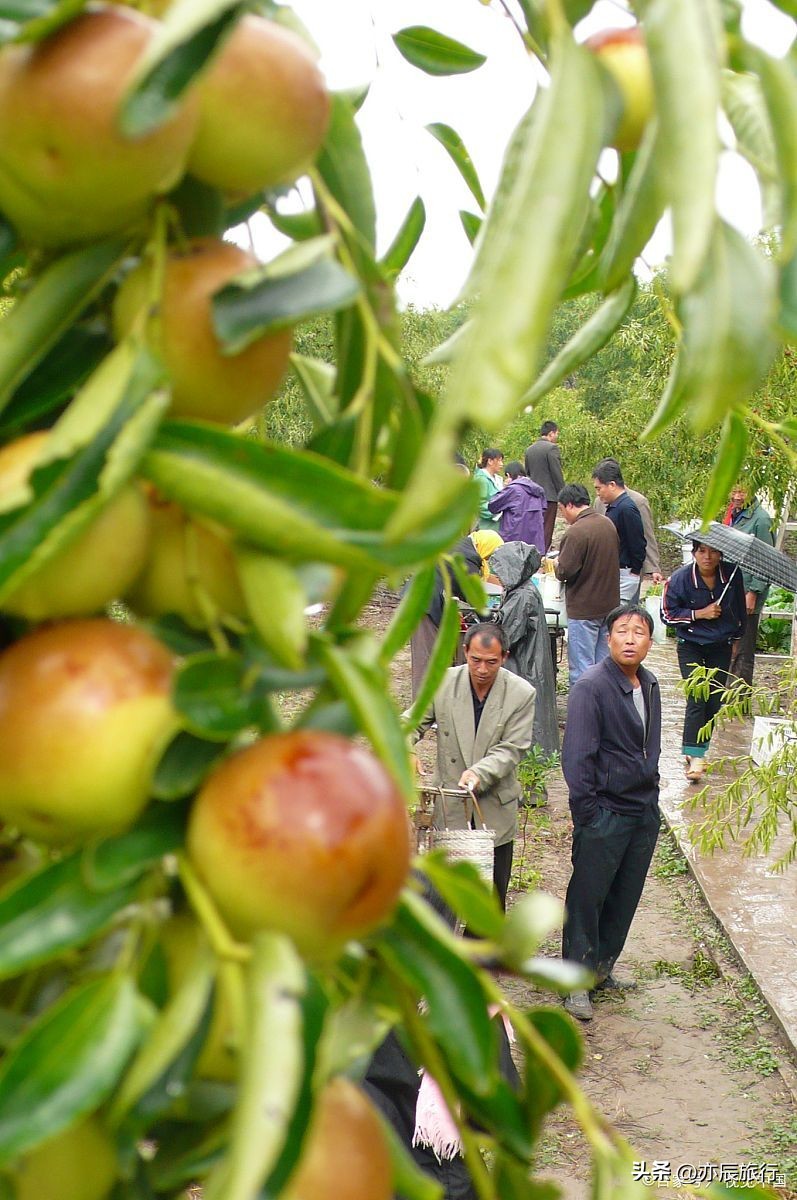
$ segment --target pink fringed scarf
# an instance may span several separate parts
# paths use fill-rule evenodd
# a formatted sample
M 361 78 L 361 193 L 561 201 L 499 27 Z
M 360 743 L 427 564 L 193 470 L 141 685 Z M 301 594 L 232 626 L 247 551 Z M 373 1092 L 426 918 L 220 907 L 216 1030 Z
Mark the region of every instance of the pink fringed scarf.
M 415 1128 L 412 1141 L 412 1146 L 421 1146 L 431 1149 L 439 1162 L 455 1159 L 463 1154 L 463 1147 L 460 1132 L 433 1077 L 425 1071 L 420 1070 L 421 1081 L 416 1107 Z M 515 1042 L 514 1032 L 506 1016 L 502 1015 L 503 1022 L 510 1044 Z M 496 1015 L 497 1009 L 490 1008 L 491 1016 Z

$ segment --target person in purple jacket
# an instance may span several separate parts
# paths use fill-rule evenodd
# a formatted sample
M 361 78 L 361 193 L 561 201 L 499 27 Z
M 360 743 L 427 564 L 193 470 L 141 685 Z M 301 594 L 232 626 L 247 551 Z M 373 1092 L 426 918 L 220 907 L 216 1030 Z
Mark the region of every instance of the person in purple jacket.
M 523 465 L 518 461 L 512 461 L 505 467 L 505 486 L 488 500 L 488 507 L 493 514 L 500 515 L 500 533 L 504 542 L 519 541 L 536 546 L 542 556 L 545 552 L 544 516 L 547 503 L 544 489 L 525 475 Z

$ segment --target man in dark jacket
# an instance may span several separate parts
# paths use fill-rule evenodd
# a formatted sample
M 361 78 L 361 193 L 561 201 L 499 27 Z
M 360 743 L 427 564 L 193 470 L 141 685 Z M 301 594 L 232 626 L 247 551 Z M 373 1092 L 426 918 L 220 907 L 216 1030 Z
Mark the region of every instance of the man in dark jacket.
M 623 604 L 608 616 L 609 656 L 584 674 L 571 691 L 562 754 L 562 768 L 568 787 L 573 826 L 572 871 L 565 902 L 566 913 L 562 948 L 563 958 L 585 966 L 596 976 L 596 989 L 622 988 L 623 984 L 611 973 L 625 943 L 641 895 L 659 831 L 659 760 L 661 744 L 661 707 L 657 678 L 641 665 L 652 644 L 653 619 L 643 606 Z M 565 1002 L 566 1009 L 579 1020 L 591 1020 L 594 1011 L 587 990 L 572 992 Z
M 620 559 L 620 597 L 622 603 L 635 603 L 640 599 L 641 575 L 646 556 L 646 541 L 641 513 L 627 491 L 620 466 L 616 459 L 604 458 L 593 468 L 592 478 L 597 498 L 606 505 L 606 515 L 614 524 L 618 532 Z
M 557 512 L 557 497 L 564 483 L 560 449 L 557 444 L 559 433 L 559 426 L 554 421 L 546 421 L 541 426 L 539 439 L 525 450 L 525 467 L 527 476 L 543 488 L 546 498 L 546 507 L 544 520 L 545 538 L 544 553 L 550 549 Z
M 547 503 L 544 490 L 525 475 L 521 462 L 513 461 L 505 467 L 505 486 L 486 502 L 490 512 L 500 516 L 500 534 L 505 542 L 522 542 L 536 547 L 541 555 L 545 552 L 544 516 Z

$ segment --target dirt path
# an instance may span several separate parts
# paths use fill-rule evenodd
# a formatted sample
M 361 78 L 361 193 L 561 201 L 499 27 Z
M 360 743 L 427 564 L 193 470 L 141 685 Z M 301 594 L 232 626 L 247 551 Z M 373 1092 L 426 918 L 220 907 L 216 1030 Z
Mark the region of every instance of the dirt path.
M 752 980 L 741 970 L 668 834 L 664 835 L 621 964 L 638 982 L 638 990 L 598 1001 L 595 1019 L 583 1028 L 586 1054 L 580 1080 L 589 1097 L 626 1137 L 649 1170 L 660 1163 L 661 1195 L 677 1196 L 677 1169 L 706 1173 L 708 1164 L 758 1164 L 786 1196 L 797 1196 L 797 1069 Z M 563 899 L 569 874 L 570 823 L 563 780 L 558 772 L 553 778 L 547 808 L 523 811 L 524 831 L 516 843 L 515 887 L 539 887 Z M 557 1111 L 550 1120 L 540 1148 L 540 1170 L 562 1185 L 567 1200 L 589 1196 L 589 1152 L 569 1114 Z M 409 702 L 409 655 L 396 662 L 395 692 L 401 706 Z M 511 984 L 516 999 L 528 1003 L 550 1003 L 553 998 L 518 984 Z M 386 597 L 369 611 L 368 623 L 378 630 L 388 618 L 392 602 Z M 421 759 L 430 767 L 435 753 L 432 736 L 422 742 Z M 555 941 L 546 949 L 557 954 Z

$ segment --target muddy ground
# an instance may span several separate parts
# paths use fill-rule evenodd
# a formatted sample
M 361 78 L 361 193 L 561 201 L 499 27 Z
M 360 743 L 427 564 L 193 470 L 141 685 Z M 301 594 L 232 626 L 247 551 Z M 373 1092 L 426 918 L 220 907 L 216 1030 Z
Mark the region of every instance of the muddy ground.
M 673 840 L 665 833 L 661 837 L 654 866 L 620 965 L 638 984 L 637 990 L 597 1001 L 595 1019 L 583 1028 L 586 1055 L 580 1078 L 586 1093 L 634 1147 L 636 1158 L 666 1174 L 668 1163 L 673 1180 L 660 1195 L 678 1195 L 675 1179 L 678 1168 L 706 1171 L 706 1165 L 752 1163 L 779 1173 L 776 1182 L 783 1196 L 797 1196 L 797 1064 L 751 980 L 739 966 L 720 929 L 706 907 Z M 547 807 L 522 811 L 515 856 L 514 891 L 536 886 L 563 899 L 569 875 L 570 825 L 563 780 L 558 770 L 551 777 Z M 589 1153 L 576 1125 L 565 1110 L 551 1118 L 541 1144 L 539 1170 L 564 1187 L 566 1200 L 589 1196 Z M 409 702 L 409 653 L 397 660 L 394 681 L 396 698 L 403 707 Z M 384 593 L 369 610 L 366 623 L 378 631 L 388 620 L 394 599 Z M 510 980 L 514 999 L 528 1005 L 551 1002 L 553 998 Z M 430 769 L 435 753 L 432 733 L 419 745 L 421 761 Z M 559 709 L 563 721 L 566 703 L 565 670 L 560 675 Z M 668 721 L 669 737 L 679 736 L 681 715 L 673 712 Z M 555 939 L 545 949 L 557 954 Z

